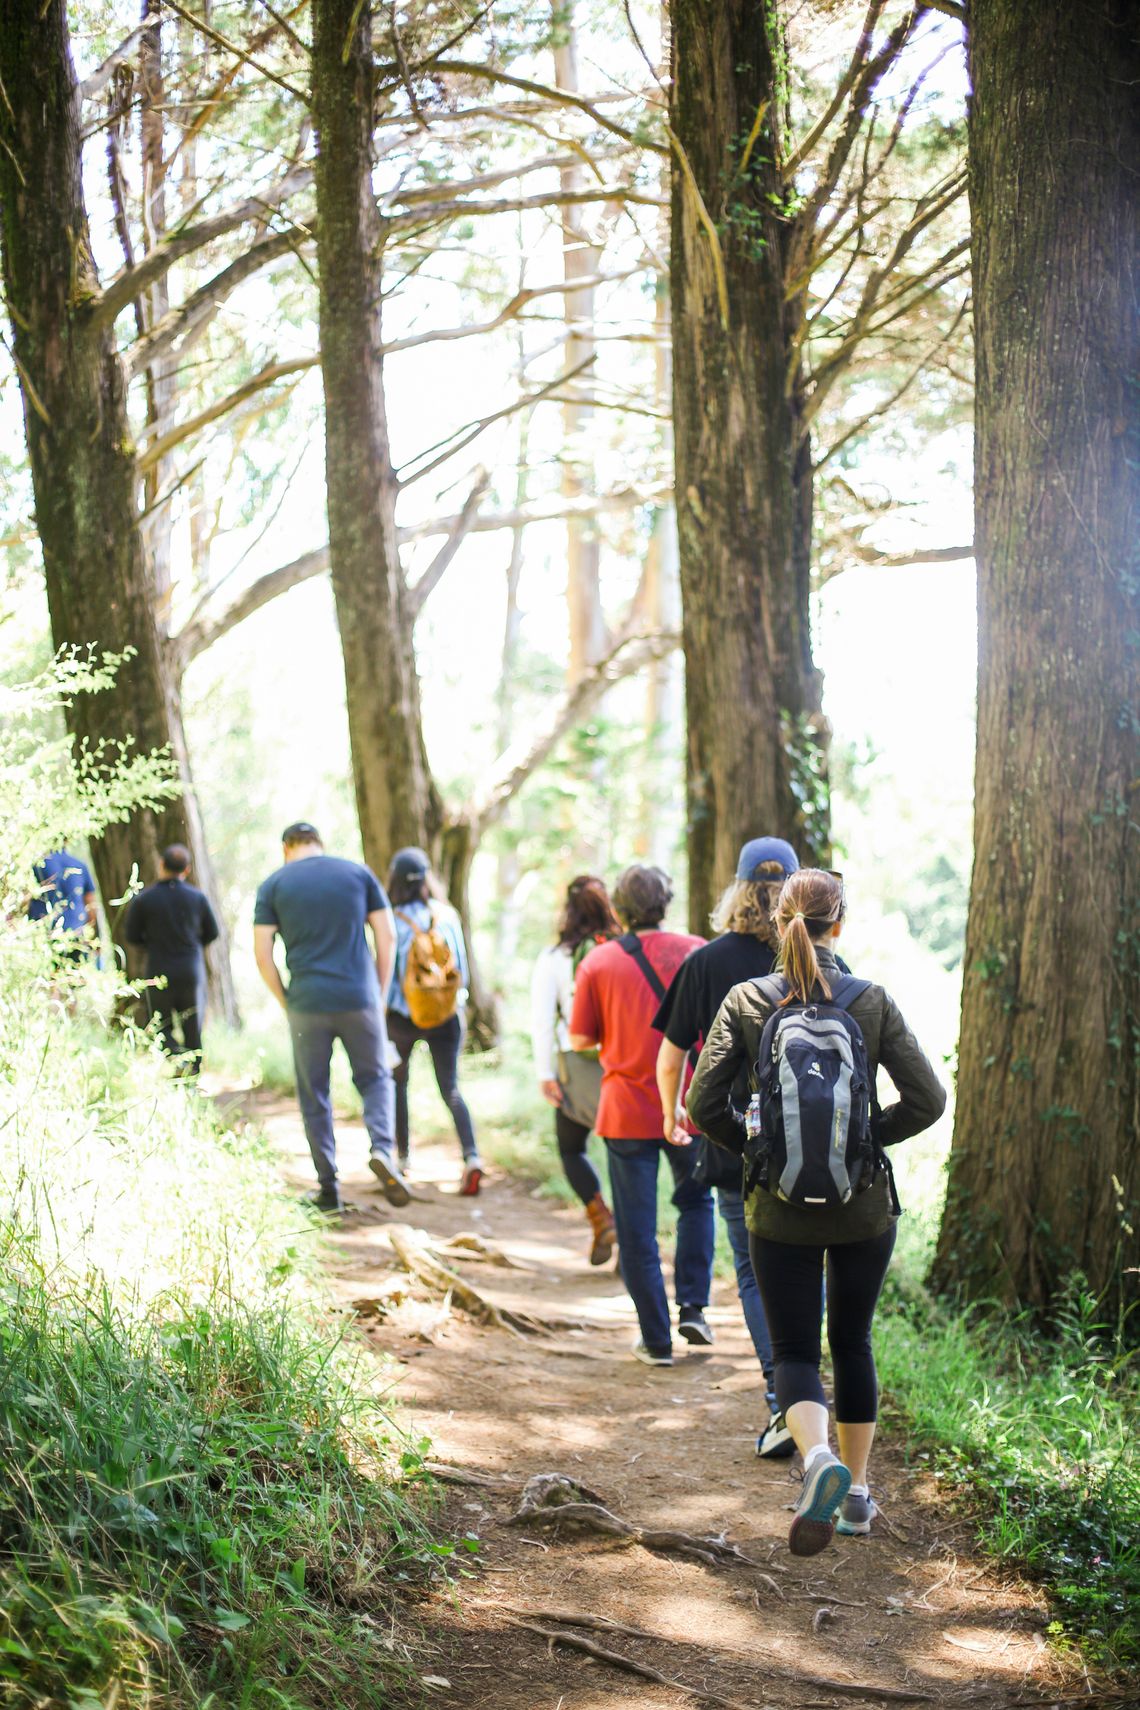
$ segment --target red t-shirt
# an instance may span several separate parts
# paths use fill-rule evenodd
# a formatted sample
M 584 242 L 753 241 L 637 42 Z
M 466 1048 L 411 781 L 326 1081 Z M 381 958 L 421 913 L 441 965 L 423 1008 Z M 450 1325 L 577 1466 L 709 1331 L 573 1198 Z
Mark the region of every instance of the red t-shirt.
M 614 940 L 592 950 L 577 972 L 570 1031 L 600 1043 L 603 1080 L 595 1127 L 598 1134 L 611 1139 L 664 1139 L 662 1116 L 656 1081 L 656 1060 L 663 1035 L 652 1026 L 660 1002 L 635 959 Z M 686 956 L 705 941 L 697 936 L 657 930 L 642 934 L 640 944 L 666 989 Z

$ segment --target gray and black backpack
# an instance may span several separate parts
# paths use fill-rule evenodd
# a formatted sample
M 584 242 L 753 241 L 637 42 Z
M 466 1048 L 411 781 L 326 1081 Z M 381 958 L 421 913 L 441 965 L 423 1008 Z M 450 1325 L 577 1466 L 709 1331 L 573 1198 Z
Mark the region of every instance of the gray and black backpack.
M 848 975 L 836 981 L 829 1001 L 784 1003 L 789 989 L 782 976 L 767 976 L 754 982 L 766 1000 L 775 1006 L 762 1034 L 755 1071 L 756 1092 L 748 1109 L 744 1184 L 748 1193 L 760 1185 L 782 1200 L 808 1209 L 838 1207 L 870 1187 L 882 1158 L 872 1130 L 874 1091 L 863 1031 L 848 1010 L 871 983 Z

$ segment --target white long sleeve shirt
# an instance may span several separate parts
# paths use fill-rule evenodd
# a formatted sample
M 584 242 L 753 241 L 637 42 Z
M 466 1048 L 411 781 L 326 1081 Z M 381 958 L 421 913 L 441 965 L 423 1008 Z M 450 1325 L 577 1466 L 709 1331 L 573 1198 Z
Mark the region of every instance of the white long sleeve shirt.
M 557 1079 L 557 1051 L 569 1049 L 569 1021 L 571 1012 L 574 980 L 571 953 L 566 947 L 556 945 L 543 950 L 535 963 L 531 987 L 531 1032 L 536 1075 L 539 1081 Z

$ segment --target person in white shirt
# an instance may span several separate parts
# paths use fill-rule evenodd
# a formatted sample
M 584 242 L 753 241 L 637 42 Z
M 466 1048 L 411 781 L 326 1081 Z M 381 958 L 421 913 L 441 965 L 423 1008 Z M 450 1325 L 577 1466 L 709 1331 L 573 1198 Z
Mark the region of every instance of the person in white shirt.
M 587 1144 L 596 1113 L 602 1073 L 597 1053 L 570 1050 L 569 1027 L 574 981 L 579 964 L 595 946 L 619 935 L 621 930 L 602 879 L 582 874 L 569 884 L 555 944 L 540 952 L 532 978 L 532 1044 L 540 1092 L 555 1111 L 555 1134 L 566 1178 L 584 1205 L 592 1232 L 590 1264 L 604 1265 L 612 1255 L 616 1240 L 613 1216 L 603 1196 L 600 1178 L 588 1155 Z

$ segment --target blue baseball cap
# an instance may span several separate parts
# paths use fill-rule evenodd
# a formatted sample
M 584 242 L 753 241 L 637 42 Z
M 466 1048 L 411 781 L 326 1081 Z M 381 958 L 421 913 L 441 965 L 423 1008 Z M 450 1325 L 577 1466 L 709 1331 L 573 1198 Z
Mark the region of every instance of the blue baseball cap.
M 800 864 L 794 850 L 785 840 L 772 837 L 759 837 L 749 841 L 741 848 L 735 876 L 737 880 L 748 881 L 757 877 L 757 868 L 766 863 L 778 863 L 786 876 L 799 870 Z

